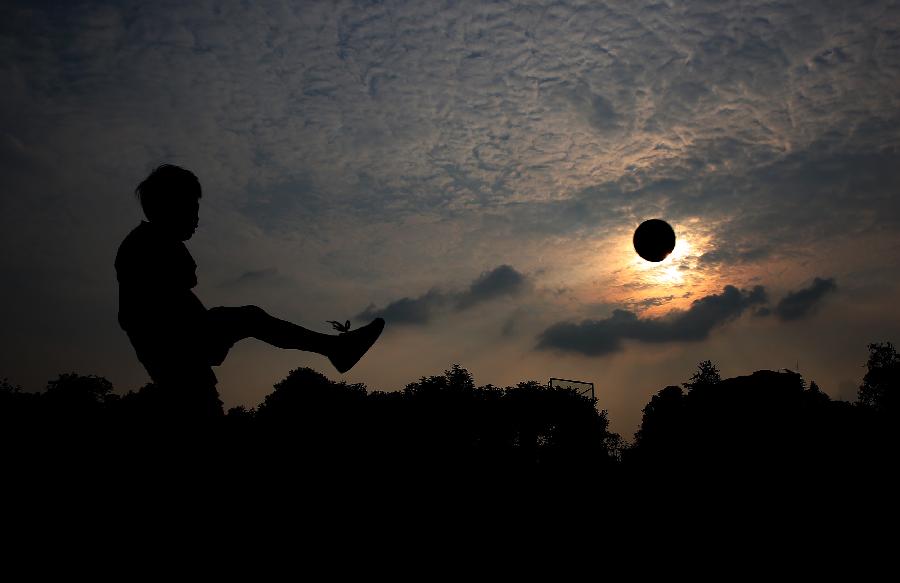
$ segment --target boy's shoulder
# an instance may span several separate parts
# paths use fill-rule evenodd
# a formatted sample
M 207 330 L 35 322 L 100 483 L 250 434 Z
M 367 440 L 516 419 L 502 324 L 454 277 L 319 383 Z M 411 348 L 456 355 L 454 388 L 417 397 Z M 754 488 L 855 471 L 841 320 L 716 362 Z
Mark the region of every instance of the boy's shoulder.
M 164 245 L 164 241 L 160 239 L 148 222 L 142 221 L 139 225 L 130 231 L 128 235 L 124 238 L 118 249 L 116 260 L 117 268 L 121 262 L 131 257 L 142 255 L 147 252 Z
M 124 238 L 116 254 L 115 267 L 120 277 L 124 274 L 130 274 L 134 271 L 140 272 L 150 269 L 154 270 L 164 268 L 178 271 L 193 272 L 197 267 L 183 242 L 170 239 L 164 236 L 147 221 L 143 221 Z

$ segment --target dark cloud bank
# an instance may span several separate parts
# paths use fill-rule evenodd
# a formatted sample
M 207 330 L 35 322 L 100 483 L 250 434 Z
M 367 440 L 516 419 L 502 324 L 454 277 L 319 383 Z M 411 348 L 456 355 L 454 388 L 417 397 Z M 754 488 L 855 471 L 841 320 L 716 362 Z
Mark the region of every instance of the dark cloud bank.
M 527 277 L 508 265 L 502 265 L 494 269 L 483 273 L 471 283 L 465 291 L 452 293 L 442 292 L 434 288 L 425 294 L 415 298 L 405 297 L 392 302 L 383 308 L 377 309 L 374 304 L 355 317 L 362 320 L 368 320 L 379 316 L 394 324 L 424 325 L 438 312 L 449 309 L 459 311 L 471 308 L 477 305 L 500 297 L 517 295 L 527 289 L 529 283 Z
M 600 356 L 622 351 L 625 339 L 648 343 L 687 342 L 706 340 L 713 330 L 738 318 L 751 308 L 756 317 L 774 316 L 781 321 L 799 320 L 812 314 L 825 297 L 837 289 L 834 278 L 817 278 L 806 288 L 789 292 L 772 308 L 768 307 L 769 299 L 764 286 L 758 285 L 749 290 L 727 285 L 720 294 L 714 294 L 695 300 L 689 309 L 654 318 L 640 318 L 634 311 L 616 309 L 610 317 L 600 320 L 585 320 L 580 323 L 558 322 L 539 334 L 537 348 L 579 353 L 589 356 Z M 393 324 L 425 325 L 440 311 L 462 311 L 493 299 L 518 295 L 530 287 L 529 279 L 508 264 L 483 273 L 462 292 L 442 292 L 434 288 L 419 297 L 403 297 L 380 309 L 372 305 L 355 317 L 362 320 L 382 317 Z
M 835 291 L 837 287 L 834 278 L 821 279 L 817 277 L 809 287 L 793 292 L 788 293 L 777 305 L 774 310 L 776 317 L 783 321 L 789 321 L 802 319 L 812 313 L 816 307 L 820 304 L 824 297 Z
M 833 279 L 816 278 L 810 287 L 789 293 L 771 310 L 762 306 L 769 302 L 764 286 L 756 286 L 750 290 L 741 290 L 731 285 L 725 286 L 721 294 L 710 295 L 694 301 L 688 310 L 674 312 L 660 318 L 640 318 L 634 312 L 616 309 L 610 317 L 602 320 L 585 320 L 580 323 L 560 322 L 551 326 L 539 335 L 537 348 L 550 349 L 583 354 L 589 356 L 600 356 L 622 351 L 625 339 L 648 343 L 683 342 L 700 341 L 706 339 L 714 329 L 738 318 L 751 307 L 759 306 L 754 315 L 767 316 L 773 313 L 779 319 L 783 321 L 800 319 L 811 314 L 825 296 L 837 288 Z
M 545 330 L 539 337 L 538 348 L 575 352 L 591 356 L 604 355 L 620 351 L 624 340 L 635 340 L 653 343 L 684 341 L 698 341 L 707 338 L 712 329 L 738 317 L 749 307 L 766 303 L 767 299 L 764 287 L 757 286 L 751 290 L 741 290 L 729 284 L 720 295 L 711 295 L 694 301 L 687 311 L 679 312 L 660 318 L 640 318 L 633 312 L 616 309 L 610 317 L 602 320 L 586 320 L 578 324 L 566 322 L 557 323 Z

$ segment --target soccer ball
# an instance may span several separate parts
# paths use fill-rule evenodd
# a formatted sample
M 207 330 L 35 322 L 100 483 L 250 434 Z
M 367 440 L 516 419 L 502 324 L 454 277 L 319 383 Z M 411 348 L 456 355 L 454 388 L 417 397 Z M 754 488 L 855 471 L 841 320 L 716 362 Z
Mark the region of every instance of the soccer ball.
M 636 229 L 633 236 L 633 245 L 639 256 L 648 261 L 655 262 L 663 261 L 674 249 L 676 240 L 674 229 L 666 222 L 660 219 L 651 219 L 643 222 Z

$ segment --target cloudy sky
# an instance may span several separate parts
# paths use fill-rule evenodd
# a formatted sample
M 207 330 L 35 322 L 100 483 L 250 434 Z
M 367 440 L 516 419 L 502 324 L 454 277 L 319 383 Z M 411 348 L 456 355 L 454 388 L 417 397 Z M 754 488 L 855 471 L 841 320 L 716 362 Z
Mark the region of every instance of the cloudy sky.
M 562 377 L 592 381 L 615 429 L 630 437 L 652 392 L 687 379 L 700 360 L 713 359 L 726 376 L 796 366 L 835 398 L 854 398 L 870 342 L 900 339 L 900 8 L 894 1 L 839 1 L 339 2 L 5 2 L 0 11 L 0 238 L 0 376 L 34 391 L 62 371 L 104 375 L 122 392 L 148 381 L 116 319 L 115 253 L 120 240 L 143 218 L 132 190 L 157 164 L 174 163 L 195 171 L 203 186 L 200 230 L 188 245 L 199 265 L 197 293 L 207 306 L 253 304 L 315 330 L 329 331 L 328 320 L 387 318 L 386 334 L 346 379 L 387 391 L 460 362 L 484 385 Z M 255 405 L 292 367 L 312 366 L 338 379 L 324 358 L 244 341 L 217 372 L 226 405 Z M 633 229 L 648 217 L 668 220 L 679 235 L 674 255 L 658 265 L 641 261 L 630 246 Z

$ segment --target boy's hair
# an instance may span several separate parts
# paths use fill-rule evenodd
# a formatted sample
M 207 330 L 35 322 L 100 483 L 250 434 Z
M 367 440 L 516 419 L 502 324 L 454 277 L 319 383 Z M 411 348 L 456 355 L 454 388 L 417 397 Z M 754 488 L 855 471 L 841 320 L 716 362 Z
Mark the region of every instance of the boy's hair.
M 143 210 L 147 218 L 152 221 L 156 217 L 163 216 L 173 203 L 173 198 L 188 195 L 192 195 L 199 199 L 201 195 L 201 187 L 198 178 L 190 171 L 175 165 L 163 164 L 157 168 L 136 187 L 135 193 L 138 197 Z

